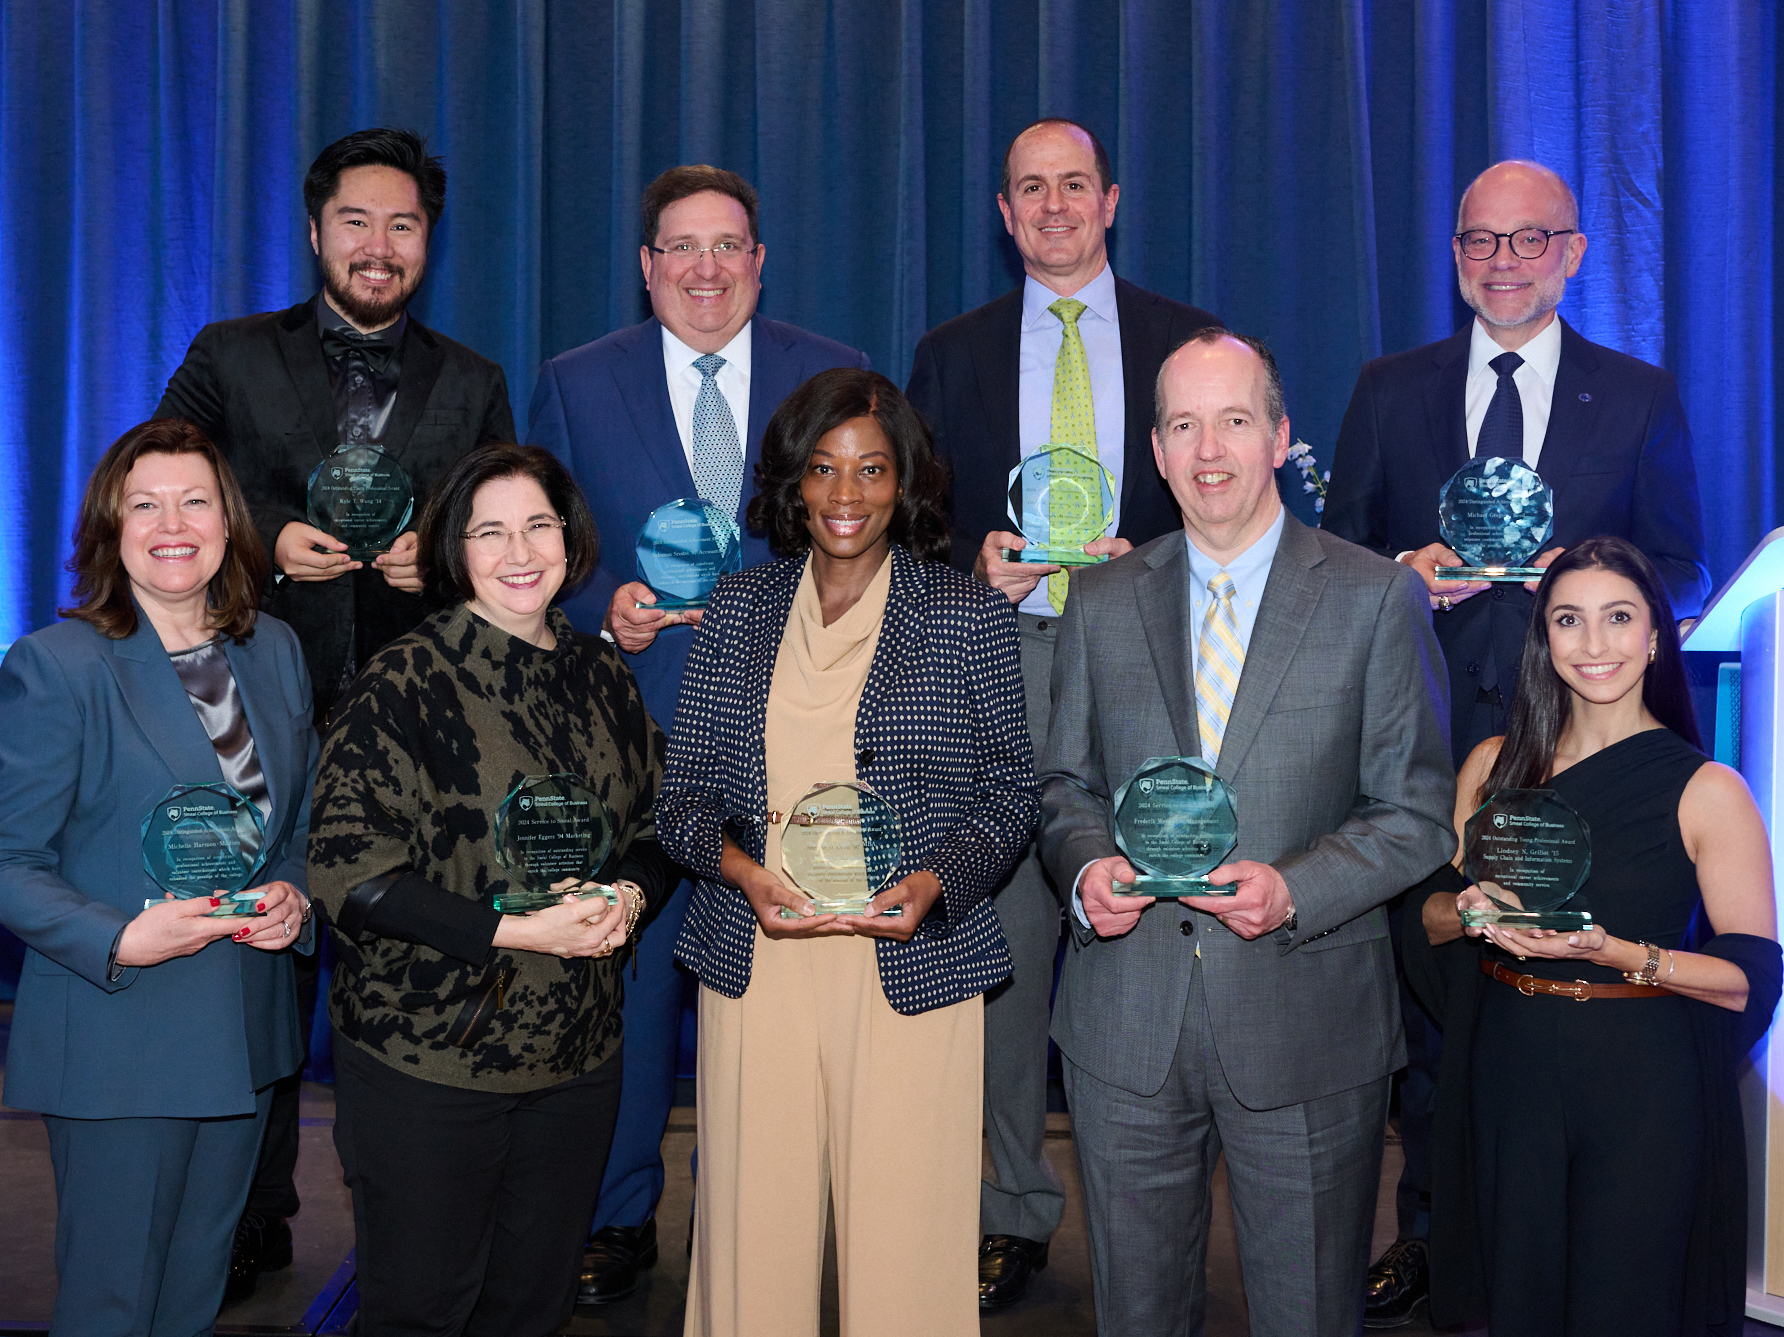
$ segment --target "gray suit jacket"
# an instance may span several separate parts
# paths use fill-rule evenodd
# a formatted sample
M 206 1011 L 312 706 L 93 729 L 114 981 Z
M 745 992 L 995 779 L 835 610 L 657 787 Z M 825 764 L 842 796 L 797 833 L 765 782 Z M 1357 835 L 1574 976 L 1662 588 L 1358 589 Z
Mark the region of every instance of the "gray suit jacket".
M 1235 789 L 1239 834 L 1234 858 L 1270 862 L 1283 874 L 1298 912 L 1298 926 L 1246 942 L 1207 916 L 1160 901 L 1123 938 L 1100 939 L 1076 920 L 1054 1011 L 1052 1035 L 1069 1059 L 1102 1081 L 1145 1096 L 1161 1090 L 1175 1049 L 1199 944 L 1210 1020 L 1227 1082 L 1240 1101 L 1257 1110 L 1299 1103 L 1380 1078 L 1406 1061 L 1384 902 L 1453 856 L 1454 773 L 1449 762 L 1446 678 L 1423 587 L 1409 569 L 1289 518 L 1268 577 L 1216 769 Z M 1194 637 L 1184 533 L 1158 538 L 1119 560 L 1075 572 L 1053 666 L 1051 731 L 1038 764 L 1043 783 L 1042 855 L 1059 886 L 1072 887 L 1086 863 L 1119 853 L 1112 833 L 1110 796 L 1149 756 L 1199 754 L 1193 683 Z

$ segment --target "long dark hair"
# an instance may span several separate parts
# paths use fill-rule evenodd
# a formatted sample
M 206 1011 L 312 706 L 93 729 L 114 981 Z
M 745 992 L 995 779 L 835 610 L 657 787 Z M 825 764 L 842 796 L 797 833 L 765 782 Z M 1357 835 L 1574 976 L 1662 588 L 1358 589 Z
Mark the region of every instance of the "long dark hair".
M 252 635 L 268 561 L 237 480 L 216 446 L 198 426 L 182 418 L 155 419 L 132 428 L 115 441 L 97 464 L 84 492 L 74 537 L 74 552 L 66 567 L 75 577 L 72 590 L 77 603 L 57 611 L 64 618 L 84 620 L 110 639 L 125 639 L 134 633 L 139 623 L 121 553 L 125 484 L 137 461 L 146 454 L 194 454 L 207 461 L 216 479 L 228 539 L 220 567 L 210 580 L 207 593 L 212 626 L 241 645 Z
M 765 427 L 756 475 L 757 494 L 750 501 L 745 517 L 750 529 L 767 532 L 770 548 L 783 557 L 803 553 L 812 545 L 801 484 L 817 444 L 824 435 L 859 417 L 873 417 L 893 447 L 902 494 L 888 530 L 891 540 L 907 547 L 921 561 L 947 561 L 950 548 L 948 470 L 936 456 L 930 431 L 912 405 L 886 376 L 860 368 L 833 368 L 811 377 L 784 400 Z
M 1501 749 L 1478 798 L 1506 788 L 1540 787 L 1547 781 L 1562 731 L 1570 718 L 1572 695 L 1553 667 L 1549 645 L 1547 615 L 1556 582 L 1569 572 L 1601 568 L 1631 581 L 1642 593 L 1656 637 L 1654 660 L 1645 669 L 1642 691 L 1644 705 L 1659 722 L 1701 751 L 1702 742 L 1688 687 L 1673 611 L 1667 592 L 1651 562 L 1628 540 L 1613 536 L 1597 536 L 1568 548 L 1547 570 L 1537 590 L 1523 644 L 1517 692 Z

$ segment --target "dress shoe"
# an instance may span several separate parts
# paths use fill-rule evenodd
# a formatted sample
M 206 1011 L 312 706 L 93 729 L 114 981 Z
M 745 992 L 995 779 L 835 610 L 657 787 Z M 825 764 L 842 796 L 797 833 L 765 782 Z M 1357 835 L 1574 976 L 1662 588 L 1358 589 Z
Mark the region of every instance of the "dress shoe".
M 577 1304 L 604 1304 L 627 1298 L 637 1289 L 641 1273 L 657 1265 L 658 1250 L 654 1216 L 637 1228 L 610 1226 L 597 1231 L 589 1240 L 578 1281 Z
M 1400 1240 L 1388 1248 L 1367 1273 L 1363 1327 L 1370 1329 L 1391 1329 L 1409 1324 L 1419 1304 L 1428 1301 L 1430 1288 L 1428 1246 L 1423 1240 Z
M 983 1238 L 978 1258 L 979 1306 L 982 1312 L 992 1312 L 1012 1306 L 1024 1296 L 1032 1274 L 1044 1270 L 1048 1264 L 1049 1243 L 1006 1234 L 990 1234 Z
M 233 1242 L 223 1302 L 225 1307 L 237 1304 L 251 1296 L 256 1288 L 261 1273 L 280 1270 L 291 1265 L 293 1258 L 292 1235 L 288 1222 L 282 1217 L 265 1218 L 247 1212 L 238 1223 Z

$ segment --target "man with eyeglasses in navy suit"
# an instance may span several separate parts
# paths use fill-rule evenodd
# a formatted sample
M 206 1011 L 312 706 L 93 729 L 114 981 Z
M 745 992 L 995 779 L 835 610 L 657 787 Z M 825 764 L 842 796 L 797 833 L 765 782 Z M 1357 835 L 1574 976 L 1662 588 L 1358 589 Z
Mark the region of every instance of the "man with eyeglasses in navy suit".
M 1531 465 L 1554 491 L 1554 539 L 1533 564 L 1544 567 L 1568 544 L 1601 533 L 1629 538 L 1655 563 L 1680 618 L 1696 617 L 1710 588 L 1689 429 L 1671 373 L 1582 338 L 1556 311 L 1588 248 L 1575 196 L 1561 176 L 1539 164 L 1507 160 L 1485 170 L 1463 194 L 1452 244 L 1461 295 L 1477 316 L 1462 332 L 1436 343 L 1372 361 L 1363 368 L 1337 439 L 1322 527 L 1413 567 L 1425 581 L 1451 684 L 1451 752 L 1458 767 L 1476 743 L 1505 731 L 1535 584 L 1438 581 L 1434 568 L 1460 562 L 1438 533 L 1439 489 L 1468 459 L 1501 454 Z M 1401 1137 L 1407 1165 L 1397 1192 L 1399 1238 L 1370 1271 L 1364 1325 L 1380 1329 L 1406 1323 L 1428 1294 L 1426 1247 L 1429 1231 L 1428 1129 L 1438 1056 L 1438 1032 L 1404 987 L 1401 992 L 1410 1063 L 1401 1091 Z
M 650 512 L 669 501 L 700 496 L 731 516 L 740 533 L 745 567 L 771 559 L 765 535 L 748 531 L 743 524 L 764 427 L 784 397 L 815 373 L 837 366 L 869 367 L 865 353 L 757 314 L 766 249 L 758 237 L 758 194 L 742 176 L 715 166 L 691 165 L 669 168 L 645 189 L 641 203 L 641 264 L 653 311 L 649 319 L 552 358 L 543 365 L 531 407 L 528 439 L 557 453 L 583 487 L 602 545 L 596 573 L 563 606 L 577 627 L 610 635 L 626 653 L 648 711 L 666 731 L 673 724 L 681 680 L 699 611 L 659 611 L 654 594 L 635 577 L 635 545 Z M 620 1111 L 579 1286 L 578 1303 L 600 1304 L 627 1297 L 658 1257 L 654 1212 L 665 1185 L 660 1147 L 674 1095 L 683 978 L 671 955 L 688 905 L 691 883 L 682 881 L 641 938 L 626 980 L 624 1078 Z

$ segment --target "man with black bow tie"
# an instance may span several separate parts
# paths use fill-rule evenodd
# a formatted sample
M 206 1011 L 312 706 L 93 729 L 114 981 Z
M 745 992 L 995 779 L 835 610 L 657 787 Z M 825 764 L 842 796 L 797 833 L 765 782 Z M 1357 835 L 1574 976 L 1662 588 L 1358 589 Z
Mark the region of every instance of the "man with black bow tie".
M 501 367 L 405 314 L 424 274 L 429 237 L 444 207 L 445 169 L 413 132 L 374 128 L 356 132 L 323 149 L 304 179 L 304 199 L 323 282 L 321 293 L 292 309 L 206 325 L 171 379 L 155 416 L 191 418 L 215 440 L 236 473 L 275 569 L 262 607 L 295 628 L 306 652 L 319 724 L 366 658 L 425 617 L 413 529 L 369 563 L 350 560 L 344 543 L 307 523 L 307 482 L 315 467 L 340 447 L 374 445 L 400 465 L 414 484 L 416 523 L 433 482 L 465 451 L 487 440 L 513 441 L 515 430 Z
M 169 384 L 155 416 L 188 418 L 210 435 L 232 466 L 274 566 L 261 606 L 297 631 L 306 658 L 319 728 L 362 662 L 427 616 L 412 527 L 368 565 L 346 556 L 347 545 L 307 522 L 308 478 L 339 447 L 376 446 L 402 467 L 413 483 L 415 524 L 432 486 L 458 457 L 481 442 L 516 439 L 504 374 L 498 365 L 405 315 L 424 274 L 429 237 L 444 207 L 446 172 L 419 137 L 405 130 L 374 129 L 355 132 L 325 148 L 305 175 L 304 201 L 323 282 L 321 293 L 288 310 L 209 324 L 201 329 Z M 289 1219 L 300 1207 L 294 1181 L 298 1141 L 298 1082 L 295 1075 L 277 1085 L 257 1173 L 235 1241 L 225 1304 L 250 1295 L 261 1271 L 287 1267 L 292 1259 Z M 317 975 L 299 968 L 306 1019 L 313 1008 Z

